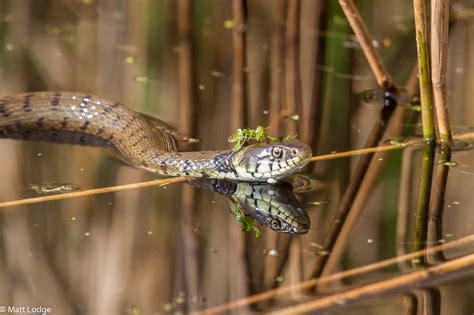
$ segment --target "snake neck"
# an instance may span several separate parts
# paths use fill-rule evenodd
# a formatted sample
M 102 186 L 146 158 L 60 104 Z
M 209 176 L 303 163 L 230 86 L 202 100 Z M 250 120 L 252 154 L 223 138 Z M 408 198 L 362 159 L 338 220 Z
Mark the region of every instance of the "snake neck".
M 151 153 L 147 161 L 150 162 L 142 164 L 142 168 L 162 175 L 171 176 L 188 176 L 204 178 L 222 178 L 233 179 L 235 172 L 232 159 L 234 151 L 196 151 L 194 152 L 163 152 Z

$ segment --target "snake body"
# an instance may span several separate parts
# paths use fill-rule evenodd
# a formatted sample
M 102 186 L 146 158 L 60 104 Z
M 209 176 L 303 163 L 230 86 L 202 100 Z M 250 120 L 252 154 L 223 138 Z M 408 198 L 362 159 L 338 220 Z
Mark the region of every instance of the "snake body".
M 160 175 L 226 179 L 238 181 L 256 181 L 273 183 L 280 179 L 288 176 L 305 166 L 312 155 L 309 146 L 296 141 L 286 141 L 277 143 L 249 145 L 236 152 L 232 151 L 206 151 L 184 152 L 178 151 L 176 141 L 171 130 L 157 119 L 152 121 L 120 103 L 110 101 L 94 96 L 68 92 L 35 92 L 4 97 L 0 99 L 0 138 L 10 138 L 107 147 L 115 149 L 123 160 L 134 166 Z

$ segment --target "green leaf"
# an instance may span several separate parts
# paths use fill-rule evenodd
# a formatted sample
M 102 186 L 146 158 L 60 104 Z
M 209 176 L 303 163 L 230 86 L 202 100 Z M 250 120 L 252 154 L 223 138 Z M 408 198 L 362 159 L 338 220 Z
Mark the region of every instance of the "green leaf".
M 242 231 L 245 232 L 250 232 L 254 231 L 255 232 L 255 236 L 256 238 L 260 238 L 262 234 L 260 230 L 255 225 L 253 221 L 254 219 L 249 215 L 244 213 L 243 209 L 236 203 L 232 203 L 231 211 L 235 219 L 236 219 L 240 226 Z
M 238 129 L 228 138 L 228 142 L 236 143 L 233 148 L 233 151 L 238 151 L 242 149 L 242 147 L 251 144 L 251 142 L 260 143 L 268 143 L 291 140 L 297 137 L 294 135 L 289 135 L 283 138 L 279 137 L 273 137 L 268 135 L 267 131 L 269 128 L 258 125 L 255 129 L 243 128 L 245 129 Z

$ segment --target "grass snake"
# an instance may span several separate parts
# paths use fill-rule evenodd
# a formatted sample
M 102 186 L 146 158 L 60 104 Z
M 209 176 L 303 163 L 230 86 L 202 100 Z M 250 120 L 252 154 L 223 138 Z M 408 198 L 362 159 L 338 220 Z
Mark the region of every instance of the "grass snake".
M 106 147 L 111 147 L 117 151 L 122 159 L 133 166 L 161 175 L 172 176 L 188 176 L 200 178 L 213 178 L 240 181 L 252 181 L 273 183 L 294 173 L 306 165 L 312 155 L 311 149 L 307 145 L 294 140 L 275 143 L 248 145 L 237 151 L 205 151 L 181 152 L 177 150 L 177 144 L 172 131 L 160 120 L 139 114 L 121 103 L 109 101 L 98 97 L 79 93 L 63 92 L 35 92 L 4 97 L 0 99 L 0 138 L 9 138 Z

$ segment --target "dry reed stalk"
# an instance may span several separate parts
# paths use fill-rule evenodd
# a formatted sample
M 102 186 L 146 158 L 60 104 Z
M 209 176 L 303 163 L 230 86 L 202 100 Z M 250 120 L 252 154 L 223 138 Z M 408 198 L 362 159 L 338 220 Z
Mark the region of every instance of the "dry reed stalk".
M 400 187 L 398 202 L 396 230 L 396 254 L 400 256 L 406 254 L 409 249 L 407 247 L 407 237 L 409 229 L 409 225 L 408 223 L 410 219 L 411 210 L 410 208 L 412 199 L 413 201 L 414 190 L 412 187 L 412 176 L 416 163 L 413 162 L 415 151 L 413 150 L 408 150 L 403 153 L 401 162 Z M 406 264 L 398 266 L 400 270 L 404 271 L 413 267 L 410 265 Z
M 315 156 L 311 158 L 311 161 L 317 161 L 334 159 L 339 158 L 355 156 L 360 155 L 373 153 L 394 150 L 403 149 L 407 147 L 406 145 L 402 144 L 393 144 L 391 145 L 387 145 L 367 148 L 361 149 L 342 152 L 333 153 L 322 155 Z
M 437 116 L 438 128 L 441 139 L 447 142 L 451 142 L 451 130 L 447 99 L 446 74 L 447 70 L 448 44 L 449 16 L 449 0 L 431 0 L 431 60 L 432 82 L 435 107 Z
M 375 77 L 379 86 L 384 89 L 394 89 L 396 88 L 390 75 L 386 69 L 382 61 L 380 56 L 373 46 L 372 44 L 372 40 L 368 32 L 367 28 L 360 15 L 357 8 L 352 0 L 338 0 L 349 22 L 354 33 L 358 40 Z
M 187 180 L 187 177 L 174 177 L 176 178 L 161 179 L 145 182 L 121 185 L 87 190 L 68 193 L 61 194 L 29 198 L 19 200 L 0 202 L 0 208 L 10 207 L 23 205 L 40 203 L 50 201 L 69 199 L 72 198 L 88 196 L 113 192 L 155 186 L 165 186 L 171 184 L 183 182 Z
M 322 52 L 321 46 L 322 38 L 318 36 L 324 20 L 324 3 L 320 1 L 301 1 L 300 43 L 299 48 L 301 53 L 300 58 L 301 88 L 301 107 L 300 132 L 297 136 L 302 142 L 313 145 L 317 127 L 316 121 L 315 121 L 319 106 L 320 84 L 320 78 L 321 74 L 316 65 L 321 62 Z
M 286 50 L 285 61 L 285 89 L 286 103 L 284 107 L 291 115 L 300 115 L 301 101 L 299 61 L 299 32 L 300 0 L 292 0 L 288 2 L 288 8 L 286 26 L 285 46 Z M 296 122 L 287 118 L 286 123 L 285 133 L 295 135 L 299 134 L 297 122 Z
M 418 308 L 418 301 L 416 296 L 412 294 L 407 294 L 404 296 L 405 314 L 406 315 L 415 315 L 419 312 L 417 312 Z
M 350 181 L 345 190 L 327 233 L 322 245 L 324 251 L 332 252 L 335 244 L 350 212 L 354 201 L 358 194 L 361 185 L 369 169 L 369 167 L 373 157 L 373 153 L 362 156 L 359 160 L 351 177 Z M 385 132 L 387 125 L 393 112 L 394 107 L 384 107 L 379 114 L 373 127 L 368 136 L 364 147 L 369 148 L 377 145 Z M 320 277 L 328 260 L 328 255 L 318 256 L 309 277 Z
M 178 125 L 181 133 L 190 137 L 193 135 L 195 128 L 195 123 L 192 81 L 193 81 L 192 54 L 190 27 L 191 4 L 190 0 L 177 0 L 177 20 L 179 36 L 179 55 L 178 59 L 179 75 L 179 116 Z M 192 229 L 195 219 L 195 208 L 196 198 L 195 189 L 187 185 L 182 186 L 180 202 L 180 230 L 182 239 L 183 253 L 182 257 L 183 261 L 184 273 L 185 291 L 193 295 L 197 294 L 199 289 L 199 247 L 196 235 Z M 190 144 L 184 144 L 185 151 L 190 149 Z M 192 311 L 196 305 L 190 304 L 188 310 Z
M 351 240 L 353 235 L 352 231 L 360 222 L 363 215 L 367 210 L 367 205 L 373 194 L 374 188 L 380 181 L 380 175 L 386 167 L 386 162 L 392 154 L 389 150 L 375 153 L 371 161 L 366 174 L 361 183 L 345 222 L 338 236 L 335 244 L 329 256 L 324 270 L 324 274 L 333 273 L 340 265 L 346 251 L 347 245 Z M 403 124 L 409 111 L 402 107 L 398 107 L 395 111 L 384 133 L 390 137 L 398 137 L 402 134 Z M 416 145 L 415 141 L 412 145 Z
M 280 111 L 280 115 L 284 112 L 288 112 L 290 116 L 299 113 L 301 104 L 300 97 L 300 89 L 299 52 L 299 32 L 300 0 L 292 0 L 287 2 L 286 23 L 285 46 L 285 74 L 284 79 L 286 104 L 282 107 L 285 109 Z M 276 259 L 268 260 L 269 265 L 265 270 L 264 288 L 276 288 L 280 283 L 274 280 L 277 276 L 282 274 L 287 263 L 290 259 L 290 247 L 293 240 L 291 236 L 277 234 L 273 236 L 267 237 L 267 242 L 280 245 L 282 249 L 281 251 L 282 255 Z M 298 135 L 298 126 L 294 120 L 286 119 L 284 122 L 283 134 L 287 134 Z M 278 10 L 284 10 L 285 3 L 280 3 L 277 7 Z M 285 15 L 285 12 L 276 12 L 279 14 Z
M 270 130 L 275 133 L 280 135 L 281 107 L 281 103 L 282 95 L 281 91 L 282 87 L 282 80 L 283 40 L 285 25 L 286 0 L 274 0 L 275 8 L 275 14 L 271 44 L 270 61 L 271 65 L 270 74 L 270 96 L 269 119 Z
M 179 79 L 179 129 L 181 133 L 187 136 L 192 136 L 194 124 L 193 123 L 193 114 L 192 79 L 191 51 L 190 32 L 190 0 L 177 0 L 177 13 L 179 40 L 180 38 L 178 59 Z
M 441 313 L 441 297 L 440 290 L 437 288 L 427 288 L 420 291 L 421 299 L 421 308 L 426 313 L 424 314 L 436 315 L 440 315 Z
M 432 248 L 389 259 L 372 264 L 344 271 L 316 279 L 313 279 L 276 289 L 271 290 L 237 300 L 224 304 L 215 306 L 198 311 L 194 314 L 214 314 L 223 312 L 232 309 L 267 300 L 283 294 L 289 294 L 293 291 L 307 289 L 317 285 L 327 284 L 344 279 L 364 274 L 385 268 L 404 262 L 408 262 L 417 257 L 421 257 L 429 253 L 458 249 L 464 246 L 474 246 L 474 235 L 470 235 L 460 239 L 442 244 L 441 244 Z
M 434 139 L 435 135 L 434 119 L 433 112 L 432 89 L 430 75 L 429 46 L 427 33 L 426 16 L 425 0 L 413 0 L 417 47 L 418 59 L 418 67 L 420 91 L 422 121 L 423 135 L 425 139 Z
M 470 254 L 460 258 L 454 259 L 436 266 L 416 271 L 393 278 L 376 282 L 353 289 L 350 289 L 344 292 L 328 296 L 274 311 L 273 314 L 299 314 L 305 312 L 319 312 L 334 309 L 338 307 L 343 307 L 369 299 L 388 294 L 394 294 L 410 290 L 417 288 L 436 285 L 445 281 L 457 279 L 465 276 L 474 269 L 474 254 Z
M 245 35 L 247 26 L 246 21 L 247 16 L 246 7 L 246 0 L 233 0 L 232 3 L 233 18 L 234 22 L 233 35 L 233 55 L 232 86 L 232 105 L 230 110 L 231 118 L 231 130 L 246 127 L 246 117 L 247 93 L 245 69 L 246 65 L 246 40 Z

